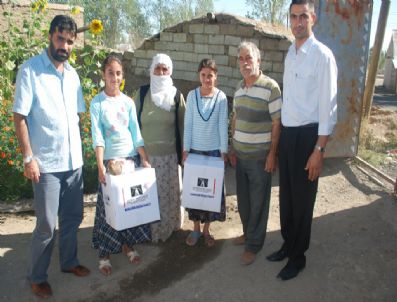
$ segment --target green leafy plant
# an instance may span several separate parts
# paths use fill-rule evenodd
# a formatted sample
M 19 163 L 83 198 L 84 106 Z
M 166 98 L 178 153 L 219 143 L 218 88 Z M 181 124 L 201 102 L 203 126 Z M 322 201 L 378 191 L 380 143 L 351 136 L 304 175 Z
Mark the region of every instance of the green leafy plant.
M 13 124 L 12 103 L 15 87 L 15 81 L 18 68 L 23 62 L 43 49 L 46 43 L 47 34 L 43 35 L 47 30 L 43 28 L 41 22 L 46 15 L 46 11 L 40 11 L 40 15 L 32 10 L 29 20 L 23 20 L 21 27 L 15 20 L 13 13 L 5 11 L 3 15 L 7 25 L 0 44 L 0 127 L 1 131 L 0 142 L 0 170 L 2 171 L 0 175 L 0 193 L 1 199 L 8 200 L 14 200 L 18 198 L 30 197 L 32 194 L 31 184 L 23 175 L 22 155 L 18 145 Z

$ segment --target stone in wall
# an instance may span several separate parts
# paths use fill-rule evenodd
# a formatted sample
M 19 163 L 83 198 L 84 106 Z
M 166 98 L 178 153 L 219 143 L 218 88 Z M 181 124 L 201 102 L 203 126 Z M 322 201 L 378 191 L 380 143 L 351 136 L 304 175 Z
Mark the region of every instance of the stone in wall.
M 221 45 L 225 44 L 225 36 L 223 35 L 210 35 L 208 37 L 209 39 L 208 43 L 210 44 L 214 44 Z

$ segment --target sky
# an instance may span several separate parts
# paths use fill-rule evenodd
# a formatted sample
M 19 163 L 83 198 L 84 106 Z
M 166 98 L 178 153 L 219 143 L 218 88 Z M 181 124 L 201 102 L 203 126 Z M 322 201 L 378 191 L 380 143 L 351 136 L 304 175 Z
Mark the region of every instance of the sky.
M 222 12 L 245 16 L 249 8 L 245 4 L 245 0 L 214 0 L 214 3 L 216 12 Z M 397 30 L 397 0 L 390 0 L 389 14 L 385 34 L 384 40 L 382 48 L 383 50 L 387 49 L 391 38 L 392 30 L 393 29 Z M 371 34 L 370 45 L 372 46 L 374 42 L 377 26 L 379 13 L 382 0 L 374 0 L 373 14 L 371 24 Z

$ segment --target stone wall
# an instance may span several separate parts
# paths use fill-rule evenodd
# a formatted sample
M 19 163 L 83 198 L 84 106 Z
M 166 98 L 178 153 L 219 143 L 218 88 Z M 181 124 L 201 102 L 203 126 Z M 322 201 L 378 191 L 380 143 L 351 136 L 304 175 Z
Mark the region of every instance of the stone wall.
M 17 4 L 13 3 L 14 1 L 0 0 L 0 38 L 3 39 L 3 35 L 7 32 L 9 26 L 8 23 L 8 19 L 2 14 L 5 12 L 11 13 L 11 21 L 14 24 L 19 24 L 21 29 L 22 29 L 23 20 L 30 20 L 33 13 L 31 9 L 31 1 L 17 1 Z M 70 15 L 70 6 L 68 5 L 56 4 L 48 3 L 48 6 L 44 14 L 45 18 L 44 19 L 43 28 L 49 28 L 49 25 L 54 16 L 61 14 Z M 76 15 L 71 16 L 76 21 L 78 27 L 82 27 L 84 24 L 84 17 L 83 8 L 81 8 L 81 12 Z M 76 41 L 76 46 L 82 46 L 84 43 L 84 34 L 79 34 Z
M 274 26 L 241 17 L 224 14 L 215 14 L 216 21 L 206 17 L 202 17 L 181 23 L 145 40 L 141 46 L 133 52 L 124 52 L 124 59 L 126 74 L 126 89 L 128 93 L 135 90 L 141 85 L 149 82 L 149 69 L 153 55 L 160 53 L 166 53 L 172 58 L 174 66 L 173 77 L 175 85 L 186 95 L 188 91 L 199 85 L 197 69 L 200 61 L 204 58 L 214 58 L 218 67 L 218 87 L 224 91 L 229 97 L 233 96 L 238 81 L 242 79 L 238 65 L 238 45 L 244 40 L 251 41 L 258 45 L 261 52 L 262 61 L 261 66 L 262 71 L 282 84 L 283 64 L 286 53 L 291 43 L 291 36 L 287 28 Z

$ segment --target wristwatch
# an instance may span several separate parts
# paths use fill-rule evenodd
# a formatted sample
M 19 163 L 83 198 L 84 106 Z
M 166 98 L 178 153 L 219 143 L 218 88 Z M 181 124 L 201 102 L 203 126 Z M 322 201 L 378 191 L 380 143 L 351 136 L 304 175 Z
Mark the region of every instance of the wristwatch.
M 25 164 L 29 164 L 33 159 L 34 158 L 33 155 L 27 155 L 29 156 L 25 156 L 23 159 L 23 163 Z
M 317 150 L 321 153 L 325 153 L 325 147 L 321 147 L 321 146 L 316 144 L 314 148 L 316 149 L 314 150 Z

